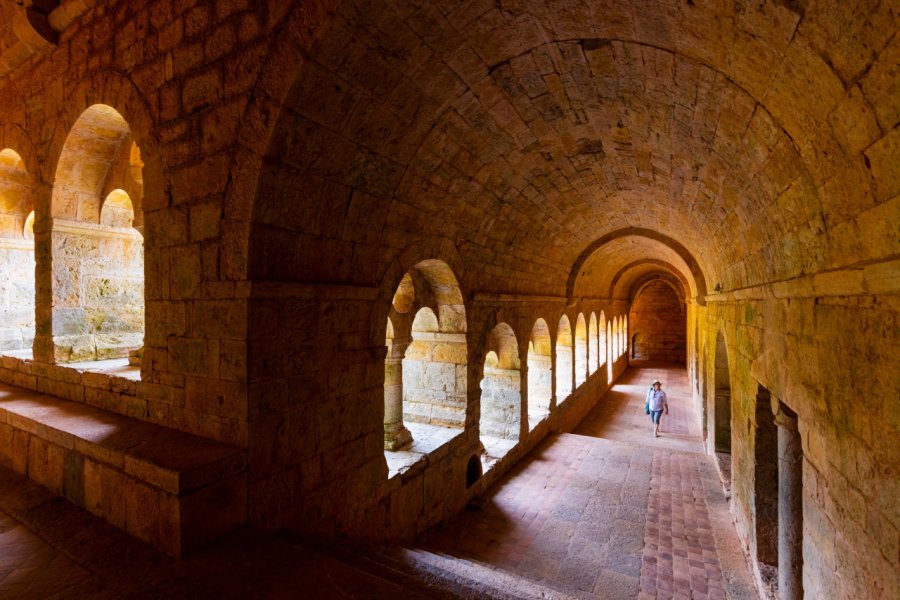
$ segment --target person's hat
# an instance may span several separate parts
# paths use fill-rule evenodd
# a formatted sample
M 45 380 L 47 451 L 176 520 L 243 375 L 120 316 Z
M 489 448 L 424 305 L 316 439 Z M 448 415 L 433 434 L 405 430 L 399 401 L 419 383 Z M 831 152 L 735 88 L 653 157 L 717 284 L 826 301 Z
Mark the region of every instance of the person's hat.
M 650 385 L 654 385 L 658 384 L 661 385 L 661 382 L 658 380 L 654 380 L 652 384 Z

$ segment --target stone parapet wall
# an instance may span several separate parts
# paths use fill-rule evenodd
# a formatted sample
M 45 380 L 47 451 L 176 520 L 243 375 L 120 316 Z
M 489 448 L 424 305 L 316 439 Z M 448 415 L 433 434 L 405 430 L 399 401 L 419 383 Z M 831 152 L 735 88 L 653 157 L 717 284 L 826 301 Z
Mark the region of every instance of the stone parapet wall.
M 114 228 L 84 223 L 66 222 L 55 219 L 53 234 L 53 276 L 54 286 L 53 329 L 54 355 L 57 362 L 76 362 L 126 357 L 130 351 L 142 347 L 144 335 L 144 275 L 143 238 L 131 228 Z

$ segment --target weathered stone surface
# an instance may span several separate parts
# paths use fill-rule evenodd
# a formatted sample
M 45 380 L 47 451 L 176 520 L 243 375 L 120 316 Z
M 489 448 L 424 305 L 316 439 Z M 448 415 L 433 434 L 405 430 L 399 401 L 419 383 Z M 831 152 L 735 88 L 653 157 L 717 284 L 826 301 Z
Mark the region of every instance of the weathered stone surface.
M 627 364 L 632 334 L 643 332 L 628 291 L 645 277 L 666 274 L 682 293 L 684 354 L 704 423 L 715 425 L 718 334 L 727 348 L 734 515 L 748 548 L 754 545 L 754 441 L 746 428 L 758 384 L 797 412 L 804 444 L 804 584 L 808 596 L 897 596 L 897 446 L 892 374 L 897 372 L 898 130 L 897 14 L 890 3 L 778 2 L 681 3 L 569 2 L 372 3 L 359 0 L 286 2 L 64 2 L 46 18 L 60 39 L 37 55 L 9 27 L 21 7 L 0 6 L 0 352 L 32 350 L 33 360 L 3 358 L 0 380 L 247 448 L 251 453 L 250 519 L 267 526 L 377 537 L 411 537 L 449 516 L 552 429 L 570 428 Z M 386 354 L 388 318 L 394 328 L 393 344 L 408 343 L 399 373 L 404 391 L 399 418 L 454 426 L 453 438 L 418 455 L 429 457 L 390 479 L 384 456 Z M 126 483 L 84 461 L 84 493 L 117 525 L 144 537 L 152 535 L 143 515 L 128 522 Z M 141 382 L 122 383 L 53 364 L 133 354 L 141 344 Z M 504 458 L 466 488 L 466 468 L 492 433 Z M 45 450 L 3 432 L 16 466 L 57 464 Z M 182 532 L 168 498 L 154 501 L 162 530 Z M 489 337 L 499 322 L 509 325 L 516 342 L 504 350 Z M 392 303 L 399 288 L 414 290 L 415 307 Z M 427 308 L 432 318 L 414 333 L 413 317 Z M 133 486 L 131 505 L 154 499 Z M 60 486 L 38 466 L 34 476 Z M 499 364 L 484 368 L 491 351 Z

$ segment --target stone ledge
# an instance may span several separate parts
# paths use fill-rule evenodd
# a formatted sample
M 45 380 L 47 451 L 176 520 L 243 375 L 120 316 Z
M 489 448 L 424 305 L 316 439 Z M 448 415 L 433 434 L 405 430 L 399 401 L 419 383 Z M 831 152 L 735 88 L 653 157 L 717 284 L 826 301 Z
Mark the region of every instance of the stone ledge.
M 246 452 L 237 447 L 118 415 L 79 403 L 62 400 L 0 383 L 0 462 L 29 477 L 127 532 L 176 556 L 186 553 L 246 522 Z

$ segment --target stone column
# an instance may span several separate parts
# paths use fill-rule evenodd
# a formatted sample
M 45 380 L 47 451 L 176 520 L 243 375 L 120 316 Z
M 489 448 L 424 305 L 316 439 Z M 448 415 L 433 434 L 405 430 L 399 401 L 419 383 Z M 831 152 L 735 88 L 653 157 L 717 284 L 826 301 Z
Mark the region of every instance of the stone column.
M 802 506 L 802 446 L 797 424 L 797 417 L 782 405 L 777 414 L 775 420 L 778 430 L 778 582 L 779 596 L 781 600 L 799 600 L 803 598 L 802 577 L 802 541 L 803 529 Z
M 402 363 L 403 357 L 410 342 L 398 343 L 395 339 L 385 360 L 385 372 L 384 395 L 385 402 L 384 425 L 384 449 L 394 451 L 412 442 L 411 432 L 403 425 L 403 396 Z

